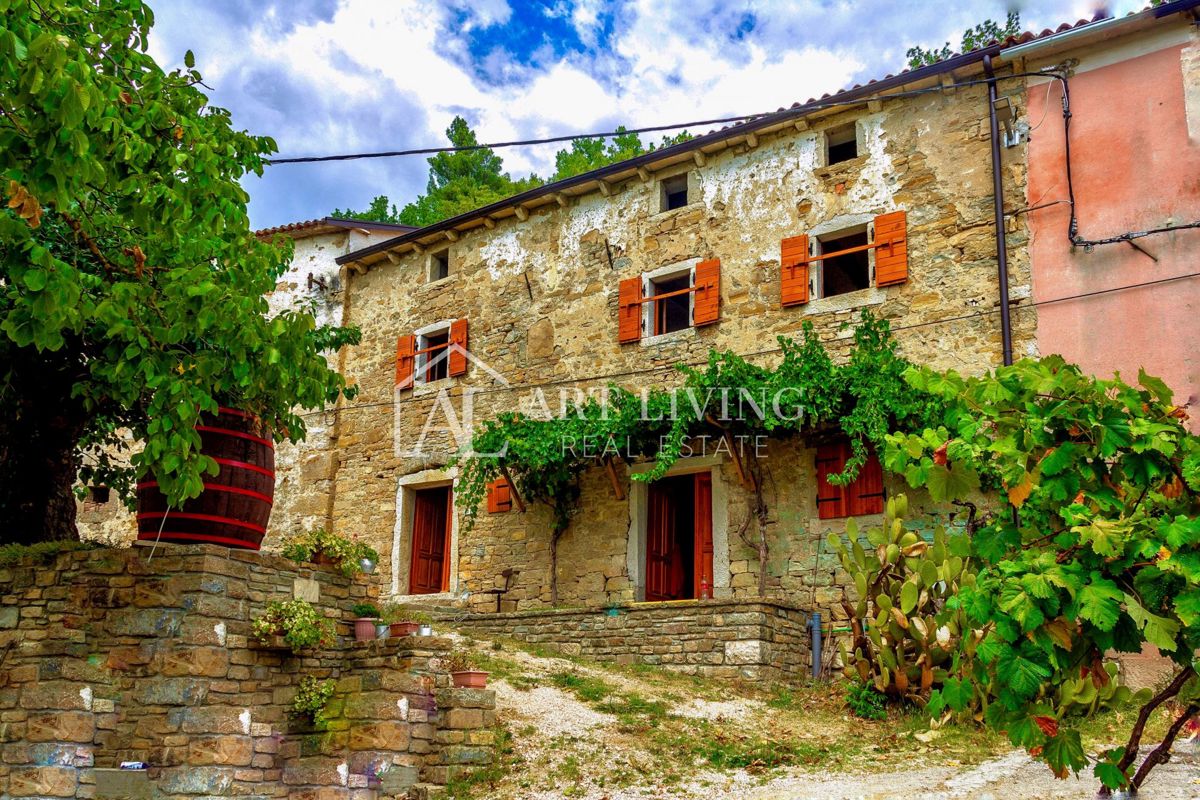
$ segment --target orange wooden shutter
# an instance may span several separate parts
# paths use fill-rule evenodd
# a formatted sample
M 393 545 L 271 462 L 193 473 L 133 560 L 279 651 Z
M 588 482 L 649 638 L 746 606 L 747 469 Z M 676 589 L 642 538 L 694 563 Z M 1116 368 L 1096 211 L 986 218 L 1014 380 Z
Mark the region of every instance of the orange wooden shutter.
M 903 210 L 877 216 L 874 223 L 875 233 L 875 245 L 881 245 L 875 249 L 876 285 L 881 287 L 900 284 L 906 282 L 908 273 L 906 230 L 906 214 Z
M 781 302 L 784 307 L 808 302 L 809 286 L 809 247 L 807 234 L 783 239 L 781 243 Z
M 411 335 L 398 336 L 397 348 L 395 385 L 402 389 L 411 389 L 413 384 L 414 358 L 416 347 L 416 337 Z
M 818 445 L 816 459 L 818 516 L 821 520 L 848 516 L 845 487 L 828 483 L 828 475 L 841 473 L 844 469 L 849 449 L 849 441 Z
M 487 484 L 487 509 L 489 513 L 501 513 L 510 511 L 512 507 L 512 499 L 509 484 L 505 479 L 501 478 Z
M 448 359 L 448 375 L 453 376 L 460 376 L 467 373 L 467 361 L 466 352 L 468 348 L 468 320 L 464 318 L 451 323 L 449 334 L 449 341 L 450 347 Z
M 642 316 L 642 277 L 621 280 L 619 284 L 619 342 L 623 343 L 637 341 L 641 338 Z
M 693 315 L 693 325 L 700 326 L 717 322 L 719 317 L 720 303 L 720 259 L 710 259 L 698 263 L 695 268 L 695 284 L 696 290 L 694 298 Z
M 876 453 L 871 452 L 867 460 L 862 466 L 855 481 L 845 487 L 847 494 L 848 515 L 853 516 L 882 513 L 884 505 L 884 494 L 882 468 Z

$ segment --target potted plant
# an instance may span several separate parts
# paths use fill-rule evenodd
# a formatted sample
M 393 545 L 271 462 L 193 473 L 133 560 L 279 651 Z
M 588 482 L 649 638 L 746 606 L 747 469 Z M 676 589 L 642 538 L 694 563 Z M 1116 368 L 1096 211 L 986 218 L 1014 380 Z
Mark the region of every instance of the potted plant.
M 316 729 L 323 729 L 328 721 L 325 715 L 325 709 L 334 692 L 335 686 L 335 681 L 331 679 L 322 681 L 312 676 L 306 676 L 301 681 L 292 705 L 292 715 L 308 719 Z
M 417 633 L 422 626 L 430 626 L 432 622 L 431 616 L 427 613 L 393 605 L 388 607 L 387 618 L 390 624 L 390 635 L 396 637 L 409 636 Z
M 331 646 L 336 640 L 333 623 L 319 614 L 307 601 L 297 599 L 286 601 L 270 601 L 263 615 L 252 622 L 252 634 L 261 644 L 270 645 L 276 637 L 282 637 L 283 643 L 293 651 L 297 653 L 306 648 Z
M 357 603 L 352 606 L 351 612 L 354 618 L 355 641 L 369 641 L 376 638 L 376 621 L 382 616 L 379 608 L 373 603 Z
M 478 669 L 475 655 L 468 651 L 455 649 L 440 660 L 443 668 L 450 672 L 453 684 L 457 688 L 468 688 L 481 689 L 486 687 L 487 683 L 488 672 Z
M 349 576 L 362 572 L 369 574 L 373 573 L 379 560 L 378 552 L 355 537 L 346 537 L 330 533 L 321 528 L 291 536 L 283 541 L 282 555 L 299 563 L 331 564 L 337 567 L 344 575 Z

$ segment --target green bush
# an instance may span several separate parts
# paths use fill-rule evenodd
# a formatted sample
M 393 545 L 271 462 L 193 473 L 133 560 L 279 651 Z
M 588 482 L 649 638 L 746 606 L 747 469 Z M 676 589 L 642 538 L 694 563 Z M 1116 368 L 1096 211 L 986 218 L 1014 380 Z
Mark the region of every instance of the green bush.
M 331 679 L 322 681 L 312 676 L 306 676 L 301 681 L 298 692 L 293 701 L 292 710 L 294 715 L 308 717 L 316 727 L 323 728 L 328 721 L 324 714 L 327 705 L 333 694 L 335 686 L 335 681 Z
M 876 689 L 872 683 L 857 680 L 848 682 L 845 697 L 847 705 L 855 716 L 865 719 L 874 720 L 882 720 L 886 718 L 886 697 Z
M 45 563 L 61 553 L 95 549 L 99 546 L 90 542 L 69 540 L 41 541 L 32 545 L 14 544 L 0 545 L 0 565 L 11 565 L 19 562 L 27 558 L 31 558 L 38 563 Z
M 319 615 L 309 602 L 297 599 L 289 601 L 270 601 L 263 616 L 252 622 L 252 634 L 262 642 L 267 643 L 275 636 L 281 635 L 295 653 L 307 648 L 321 646 L 326 647 L 331 646 L 336 640 L 333 622 Z
M 379 558 L 378 552 L 355 537 L 349 538 L 327 532 L 323 528 L 286 537 L 283 542 L 282 555 L 299 563 L 311 563 L 317 556 L 322 554 L 331 559 L 344 575 L 351 576 L 362 571 L 360 561 L 365 558 L 378 562 Z
M 354 604 L 351 609 L 351 615 L 355 618 L 364 618 L 377 619 L 381 618 L 381 611 L 375 604 L 362 602 Z

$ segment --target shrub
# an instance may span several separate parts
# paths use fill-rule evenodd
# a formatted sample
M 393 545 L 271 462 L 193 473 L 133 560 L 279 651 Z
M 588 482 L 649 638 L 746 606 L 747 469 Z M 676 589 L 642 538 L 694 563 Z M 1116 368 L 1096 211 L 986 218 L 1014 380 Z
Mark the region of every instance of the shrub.
M 456 649 L 451 651 L 445 656 L 440 659 L 440 664 L 443 669 L 451 673 L 469 671 L 477 669 L 477 660 L 473 653 L 460 649 Z
M 321 553 L 333 561 L 344 575 L 351 576 L 362 571 L 360 561 L 365 558 L 375 561 L 379 560 L 378 552 L 355 537 L 349 538 L 327 532 L 323 528 L 287 537 L 283 542 L 282 555 L 299 563 L 310 563 Z
M 855 716 L 865 719 L 874 720 L 882 720 L 886 718 L 886 697 L 871 683 L 865 681 L 855 680 L 847 684 L 845 699 L 847 705 Z
M 351 609 L 351 615 L 356 618 L 364 618 L 379 619 L 381 616 L 381 611 L 377 606 L 371 603 L 367 603 L 363 602 L 354 604 Z
M 16 544 L 10 544 L 0 545 L 0 565 L 11 565 L 30 557 L 37 563 L 45 563 L 61 553 L 94 549 L 98 546 L 91 542 L 70 540 L 55 540 L 35 543 L 30 545 Z
M 265 643 L 280 634 L 295 653 L 308 647 L 331 646 L 336 640 L 333 623 L 318 614 L 310 603 L 300 599 L 288 601 L 270 601 L 263 616 L 253 621 L 252 632 L 255 637 Z
M 383 618 L 389 622 L 405 622 L 423 624 L 432 624 L 432 616 L 427 612 L 415 610 L 409 607 L 393 604 L 389 604 L 384 607 L 382 614 Z
M 312 676 L 306 676 L 301 681 L 298 692 L 293 701 L 292 710 L 294 715 L 308 717 L 316 727 L 323 728 L 328 721 L 324 714 L 325 709 L 334 691 L 335 683 L 333 679 L 320 680 Z

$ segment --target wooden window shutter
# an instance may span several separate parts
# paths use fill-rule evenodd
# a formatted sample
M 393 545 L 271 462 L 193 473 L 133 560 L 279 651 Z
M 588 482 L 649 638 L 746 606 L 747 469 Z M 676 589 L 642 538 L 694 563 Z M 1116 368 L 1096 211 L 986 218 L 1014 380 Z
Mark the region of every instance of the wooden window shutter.
M 641 338 L 642 320 L 642 277 L 638 277 L 621 280 L 619 284 L 619 322 L 618 326 L 619 342 L 623 343 L 637 341 Z
M 395 385 L 402 389 L 411 389 L 413 385 L 413 378 L 416 344 L 416 337 L 410 334 L 398 337 L 397 345 L 396 366 Z
M 466 354 L 468 347 L 468 319 L 462 318 L 451 323 L 449 334 L 448 375 L 453 376 L 466 375 L 468 365 Z
M 698 263 L 695 268 L 695 291 L 693 309 L 693 325 L 700 326 L 715 323 L 719 320 L 720 302 L 720 259 L 709 259 Z
M 883 513 L 884 505 L 884 493 L 882 467 L 876 453 L 872 451 L 867 460 L 862 466 L 855 481 L 846 487 L 848 512 L 848 516 L 854 516 Z
M 875 262 L 876 286 L 881 287 L 905 283 L 908 275 L 906 228 L 906 214 L 903 210 L 876 216 L 874 223 L 874 243 L 878 245 L 875 250 Z
M 846 487 L 829 484 L 828 475 L 842 473 L 849 451 L 849 441 L 818 445 L 816 461 L 817 485 L 817 499 L 818 516 L 821 520 L 848 516 L 848 505 L 846 501 Z
M 784 307 L 808 302 L 809 296 L 809 236 L 801 235 L 781 240 L 781 302 Z
M 512 510 L 512 497 L 509 484 L 503 477 L 487 484 L 487 513 L 503 513 Z

